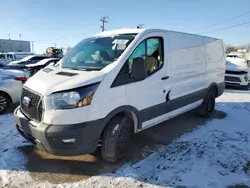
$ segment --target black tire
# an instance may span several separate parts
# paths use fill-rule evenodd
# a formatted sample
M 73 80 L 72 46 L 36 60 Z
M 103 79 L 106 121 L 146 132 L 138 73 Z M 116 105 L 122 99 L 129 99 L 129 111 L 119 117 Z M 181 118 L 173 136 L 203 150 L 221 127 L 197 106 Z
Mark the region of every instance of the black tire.
M 109 122 L 107 126 L 104 131 L 104 133 L 102 139 L 102 145 L 101 150 L 102 158 L 107 161 L 110 162 L 116 163 L 117 161 L 123 157 L 129 146 L 131 142 L 132 132 L 133 134 L 133 129 L 132 122 L 130 118 L 126 116 L 117 116 Z
M 199 115 L 206 118 L 210 117 L 213 113 L 215 108 L 215 89 L 210 89 L 208 93 L 207 94 L 206 98 L 204 99 L 202 104 L 197 109 L 197 111 L 198 115 Z
M 8 96 L 4 93 L 2 92 L 0 92 L 0 114 L 3 114 L 9 107 L 11 103 Z

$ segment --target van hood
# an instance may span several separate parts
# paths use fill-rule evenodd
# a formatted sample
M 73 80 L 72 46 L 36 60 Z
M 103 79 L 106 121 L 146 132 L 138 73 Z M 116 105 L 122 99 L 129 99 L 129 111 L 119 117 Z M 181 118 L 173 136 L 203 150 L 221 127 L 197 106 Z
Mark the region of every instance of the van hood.
M 49 95 L 54 92 L 72 89 L 84 86 L 98 82 L 99 82 L 104 78 L 105 74 L 104 72 L 100 71 L 90 71 L 74 70 L 56 67 L 52 66 L 48 66 L 38 72 L 33 76 L 25 83 L 25 87 L 26 87 L 44 96 Z

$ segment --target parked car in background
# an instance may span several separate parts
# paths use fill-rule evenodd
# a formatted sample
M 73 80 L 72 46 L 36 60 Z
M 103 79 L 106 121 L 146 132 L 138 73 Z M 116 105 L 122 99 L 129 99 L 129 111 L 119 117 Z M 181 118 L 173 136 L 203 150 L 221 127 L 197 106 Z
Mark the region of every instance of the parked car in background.
M 56 63 L 61 59 L 57 58 L 47 58 L 32 64 L 25 64 L 27 65 L 21 64 L 16 64 L 10 65 L 0 64 L 0 68 L 4 69 L 5 70 L 19 70 L 24 71 L 26 77 L 30 77 L 32 76 L 41 69 L 45 67 L 50 64 L 54 64 Z
M 12 103 L 16 103 L 20 101 L 20 98 L 22 86 L 27 80 L 23 71 L 19 70 L 6 70 L 0 69 L 0 114 L 4 113 L 7 109 Z
M 28 56 L 18 61 L 13 61 L 8 64 L 9 66 L 16 65 L 25 65 L 37 63 L 37 62 L 47 58 L 51 58 L 49 56 L 45 55 L 32 55 Z
M 33 64 L 29 64 L 25 66 L 25 67 L 29 69 L 30 75 L 31 76 L 32 76 L 36 73 L 41 69 L 51 64 L 53 65 L 57 63 L 60 59 L 58 58 L 48 58 L 44 59 L 38 62 Z
M 7 64 L 1 63 L 0 64 L 0 68 L 7 66 L 5 65 Z
M 13 61 L 17 61 L 29 55 L 33 55 L 33 53 L 29 52 L 9 52 L 7 53 L 0 53 L 0 64 L 6 64 L 6 65 Z
M 29 77 L 31 73 L 29 68 L 24 65 L 17 65 L 19 64 L 15 65 L 9 66 L 10 65 L 0 64 L 0 68 L 7 71 L 16 70 L 23 71 L 24 73 L 27 78 Z
M 226 64 L 226 68 L 225 81 L 226 86 L 232 86 L 239 87 L 243 89 L 247 89 L 249 88 L 250 76 L 250 70 L 249 68 L 246 60 L 242 58 L 236 57 L 227 57 L 226 60 L 227 60 Z

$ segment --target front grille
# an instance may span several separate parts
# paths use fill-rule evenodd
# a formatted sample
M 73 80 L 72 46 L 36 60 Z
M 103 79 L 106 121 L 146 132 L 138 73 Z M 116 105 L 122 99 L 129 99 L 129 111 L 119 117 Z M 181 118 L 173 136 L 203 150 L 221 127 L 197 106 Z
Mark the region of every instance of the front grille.
M 31 119 L 38 121 L 41 121 L 42 113 L 42 103 L 41 96 L 25 88 L 22 89 L 21 100 L 21 109 L 23 113 Z M 27 100 L 25 103 L 25 99 L 29 99 L 29 101 L 27 104 Z
M 226 70 L 226 74 L 230 74 L 239 75 L 243 75 L 249 73 L 245 71 L 234 71 Z
M 237 77 L 225 76 L 225 81 L 239 82 L 241 82 L 240 78 Z

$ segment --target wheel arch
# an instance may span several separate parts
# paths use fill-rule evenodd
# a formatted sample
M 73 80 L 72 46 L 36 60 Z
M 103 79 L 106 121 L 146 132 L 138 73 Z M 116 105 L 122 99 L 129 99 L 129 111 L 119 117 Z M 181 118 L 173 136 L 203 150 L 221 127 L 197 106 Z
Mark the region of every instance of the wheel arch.
M 207 87 L 207 92 L 206 92 L 207 94 L 210 90 L 214 90 L 215 92 L 215 96 L 218 97 L 218 95 L 219 87 L 217 83 L 213 82 L 213 84 L 212 82 L 208 88 Z
M 114 118 L 120 115 L 124 115 L 130 117 L 133 122 L 134 130 L 135 134 L 137 132 L 138 128 L 139 127 L 140 127 L 142 122 L 141 119 L 139 111 L 134 107 L 133 106 L 125 105 L 126 106 L 121 106 L 113 110 L 106 116 L 102 122 L 102 125 L 103 129 L 101 134 L 100 137 L 102 137 L 104 131 L 108 123 Z
M 8 98 L 11 103 L 13 103 L 13 101 L 11 97 L 7 92 L 0 90 L 0 93 L 4 93 Z

